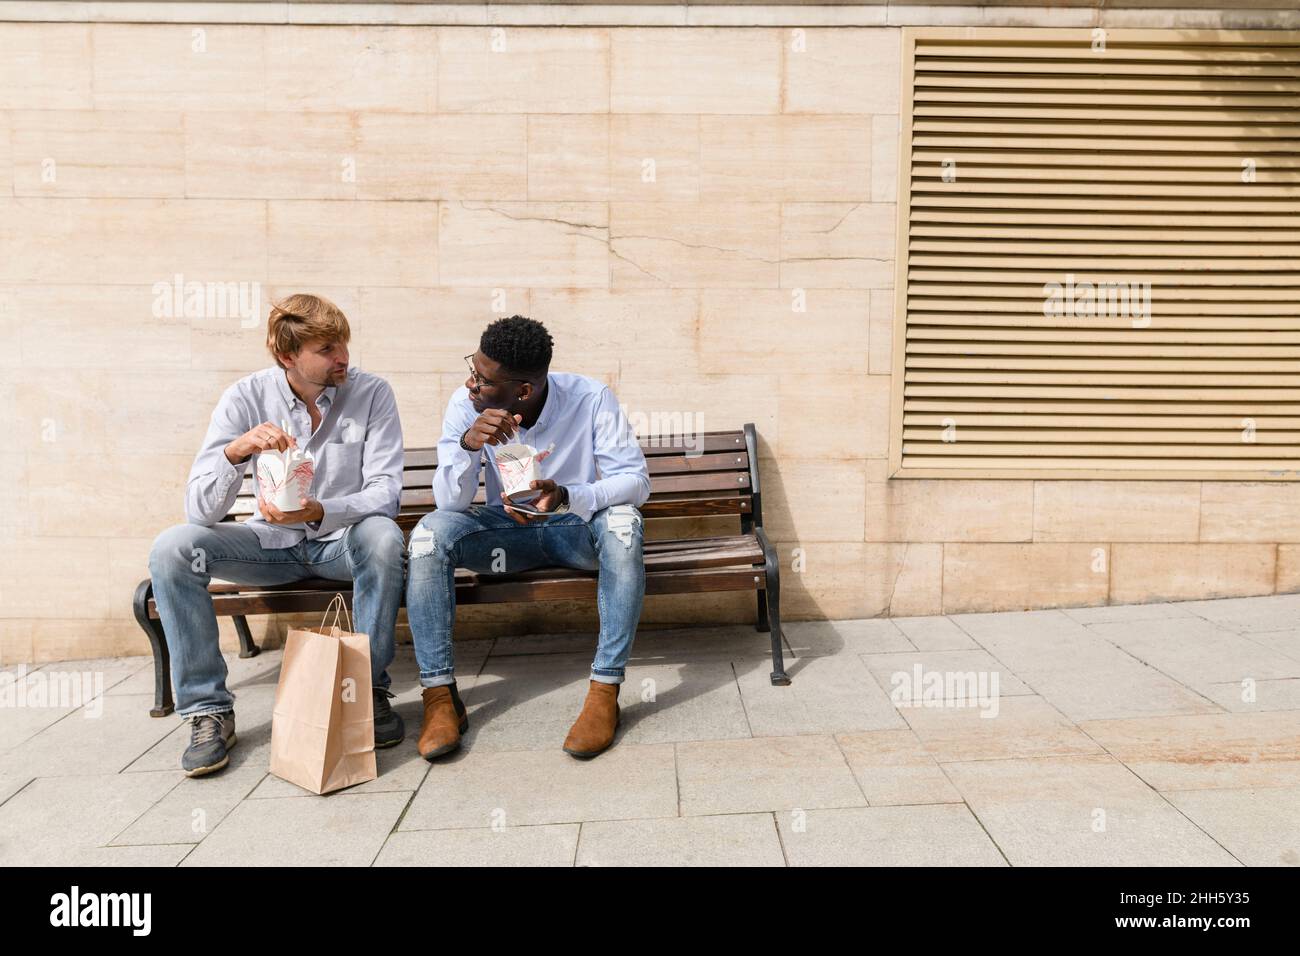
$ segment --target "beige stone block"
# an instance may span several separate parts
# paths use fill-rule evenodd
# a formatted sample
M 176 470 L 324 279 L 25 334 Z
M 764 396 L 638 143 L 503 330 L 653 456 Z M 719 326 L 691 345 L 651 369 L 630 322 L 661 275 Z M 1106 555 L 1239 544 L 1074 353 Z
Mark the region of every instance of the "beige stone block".
M 7 23 L 0 27 L 0 109 L 87 109 L 92 107 L 92 60 L 91 25 L 83 23 Z
M 26 664 L 34 661 L 34 622 L 30 619 L 0 619 L 0 667 L 7 667 L 19 664 Z M 0 594 L 4 594 L 4 585 L 0 583 Z
M 871 196 L 871 127 L 869 118 L 858 116 L 701 116 L 700 121 L 700 198 L 704 201 L 766 201 L 801 202 L 870 200 Z
M 895 321 L 895 305 L 896 295 L 893 289 L 870 289 L 869 348 L 868 362 L 870 375 L 891 375 L 893 367 L 893 333 Z
M 865 539 L 869 541 L 1004 542 L 1025 542 L 1031 539 L 1033 507 L 1033 483 L 1028 481 L 998 480 L 884 479 L 887 469 L 883 463 L 870 463 L 866 488 L 866 514 Z
M 672 382 L 681 377 L 694 377 L 700 373 L 696 335 L 699 312 L 698 296 L 694 291 L 662 290 L 609 291 L 601 289 L 538 289 L 532 293 L 530 316 L 544 323 L 554 339 L 553 368 L 571 368 L 577 363 L 591 363 L 610 368 L 629 377 L 642 377 Z M 607 333 L 613 328 L 619 330 L 615 337 Z
M 1034 541 L 1104 540 L 1109 541 L 1196 541 L 1201 490 L 1196 482 L 1158 481 L 1084 481 L 1055 480 L 1036 482 L 1034 496 Z
M 0 196 L 9 196 L 13 194 L 13 186 L 14 168 L 12 146 L 12 139 L 9 114 L 0 112 Z
M 433 112 L 437 103 L 438 60 L 437 31 L 420 27 L 392 26 L 309 26 L 281 25 L 266 28 L 266 109 L 281 111 L 356 111 Z
M 356 177 L 347 164 L 356 164 L 356 136 L 351 115 L 344 113 L 311 113 L 298 111 L 290 113 L 248 112 L 189 112 L 185 117 L 184 175 L 186 194 L 194 197 L 311 199 L 351 199 L 357 196 Z
M 616 201 L 696 202 L 700 195 L 700 117 L 694 115 L 616 114 L 610 116 L 609 199 Z
M 53 662 L 78 659 L 140 656 L 152 653 L 147 636 L 133 619 L 117 618 L 98 620 L 65 620 L 47 619 L 32 621 L 33 653 L 35 662 Z M 129 609 L 132 594 L 113 595 L 115 600 Z
M 871 124 L 871 201 L 881 203 L 893 203 L 897 201 L 899 178 L 899 116 L 890 114 L 872 116 Z
M 872 544 L 868 543 L 805 541 L 776 543 L 781 557 L 782 611 L 790 619 L 833 620 L 936 613 L 941 605 L 942 545 Z
M 235 320 L 220 317 L 191 319 L 190 324 L 191 366 L 196 369 L 220 370 L 226 373 L 225 377 L 229 382 L 250 372 L 274 364 L 266 345 L 266 333 L 272 304 L 290 294 L 307 291 L 327 298 L 341 308 L 353 324 L 359 315 L 359 289 L 353 286 L 313 285 L 262 285 L 257 288 L 256 309 L 249 309 L 252 318 Z M 353 364 L 359 364 L 364 360 L 356 346 L 357 327 L 352 324 L 353 337 L 350 359 Z
M 263 280 L 266 260 L 265 204 L 259 201 L 138 199 L 61 199 L 24 197 L 0 200 L 0 219 L 8 227 L 0 233 L 0 282 L 91 284 L 139 284 L 170 283 L 178 273 L 187 281 L 252 282 Z
M 609 32 L 602 29 L 568 28 L 510 28 L 461 27 L 439 29 L 438 86 L 438 108 L 440 112 L 571 113 L 598 113 L 610 110 L 610 63 Z
M 1274 591 L 1276 547 L 1270 544 L 1134 544 L 1115 544 L 1112 553 L 1110 600 L 1115 604 L 1143 603 L 1170 600 L 1185 600 L 1268 594 Z
M 1206 482 L 1201 483 L 1201 505 L 1200 540 L 1216 542 L 1300 542 L 1300 484 L 1293 482 Z
M 789 113 L 898 113 L 900 109 L 901 30 L 879 28 L 834 28 L 803 30 L 803 49 L 796 48 L 794 37 L 785 34 L 783 111 Z
M 983 543 L 979 544 L 947 543 L 944 548 L 943 593 L 943 613 L 984 612 L 1101 604 L 1107 598 L 1107 576 L 1104 565 L 1105 545 L 1040 543 L 1028 544 Z
M 420 372 L 379 372 L 393 388 L 396 397 L 405 448 L 430 448 L 435 447 L 442 433 L 443 415 L 450 393 L 442 387 L 443 377 Z
M 609 287 L 609 214 L 605 203 L 497 203 L 445 202 L 440 204 L 439 239 L 441 283 L 451 286 Z
M 805 375 L 780 375 L 778 389 L 781 440 L 777 447 L 778 457 L 794 459 L 814 449 L 818 458 L 832 460 L 857 460 L 886 457 L 888 447 L 889 381 L 878 377 L 843 375 L 821 375 L 812 381 Z
M 756 429 L 760 456 L 769 456 L 778 441 L 778 400 L 767 375 L 676 375 L 670 369 L 622 375 L 615 390 L 620 403 L 625 405 L 630 418 L 637 417 L 633 425 L 640 432 L 643 423 L 645 433 L 660 433 L 661 429 L 654 426 L 654 422 L 667 422 L 675 432 L 679 421 L 687 433 L 739 430 L 745 423 L 753 423 Z M 768 489 L 766 465 L 760 471 L 763 476 L 765 501 Z
M 1275 587 L 1275 592 L 1281 594 L 1300 592 L 1300 545 L 1278 544 L 1277 549 L 1277 565 Z
M 604 201 L 608 198 L 610 177 L 610 119 L 608 114 L 580 115 L 543 115 L 527 117 L 527 199 L 537 201 Z
M 211 413 L 226 384 L 221 373 L 191 371 L 187 369 L 155 369 L 144 375 L 125 375 L 115 369 L 76 369 L 36 368 L 20 371 L 15 382 L 15 404 L 22 423 L 21 429 L 8 433 L 13 444 L 39 456 L 51 453 L 99 454 L 110 460 L 122 455 L 194 455 L 201 441 Z M 168 396 L 166 401 L 159 401 L 159 394 Z
M 475 352 L 482 329 L 491 322 L 505 315 L 528 312 L 528 294 L 527 289 L 363 288 L 356 318 L 351 321 L 354 350 L 364 355 L 365 368 L 376 373 L 401 372 L 420 373 L 431 376 L 448 375 L 465 379 L 469 373 L 463 356 Z
M 357 183 L 358 197 L 368 199 L 445 199 L 520 200 L 527 199 L 526 116 L 428 115 L 385 113 L 362 113 L 358 118 Z
M 90 28 L 93 51 L 93 98 L 96 109 L 130 110 L 247 111 L 264 109 L 267 102 L 267 59 L 265 27 L 257 25 L 126 24 L 99 23 Z M 312 69 L 312 81 L 319 86 L 321 73 Z
M 111 617 L 114 601 L 125 601 L 129 608 L 130 595 L 114 595 L 105 571 L 108 563 L 107 539 L 86 534 L 87 525 L 69 530 L 67 536 L 23 537 L 10 540 L 0 556 L 0 598 L 6 618 L 59 619 L 98 619 Z M 84 513 L 90 507 L 83 501 L 78 507 Z M 102 526 L 91 524 L 97 532 Z
M 779 207 L 772 203 L 684 204 L 672 203 L 610 203 L 611 278 L 614 289 L 657 287 L 690 288 L 774 288 L 778 285 L 779 251 Z
M 611 32 L 611 111 L 618 113 L 682 113 L 751 114 L 774 113 L 780 110 L 781 31 L 769 29 L 734 29 L 694 28 L 690 30 L 636 29 L 616 30 Z
M 892 288 L 894 281 L 895 218 L 896 210 L 894 204 L 824 202 L 820 203 L 785 203 L 781 207 L 780 248 L 780 283 L 783 288 L 858 288 L 881 289 Z
M 45 110 L 11 112 L 13 175 L 14 195 L 104 197 L 185 196 L 184 162 L 181 117 L 179 113 L 99 112 L 76 110 Z
M 42 454 L 27 452 L 25 481 L 32 513 L 30 530 L 38 539 L 57 538 L 81 539 L 92 533 L 103 538 L 138 534 L 141 528 L 161 528 L 184 520 L 183 502 L 186 480 L 194 454 L 113 455 L 111 467 L 105 467 L 105 456 L 83 453 L 74 448 L 52 445 Z
M 765 459 L 761 466 L 764 519 L 770 535 L 776 540 L 808 542 L 821 541 L 843 541 L 850 535 L 857 539 L 854 529 L 861 527 L 866 478 L 861 461 L 824 461 L 811 456 L 794 460 L 780 459 L 769 466 Z
M 811 391 L 821 375 L 866 374 L 869 337 L 868 326 L 868 292 L 848 290 L 707 290 L 701 293 L 701 310 L 698 340 L 701 372 L 743 372 L 759 366 L 786 374 L 798 373 L 808 376 L 807 383 Z
M 147 369 L 154 373 L 166 369 L 184 369 L 190 365 L 190 322 L 182 317 L 154 316 L 155 291 L 148 285 L 105 285 L 18 286 L 7 291 L 6 298 L 20 348 L 22 367 L 29 369 Z
M 345 282 L 358 285 L 405 286 L 437 285 L 438 276 L 438 249 L 437 204 L 429 202 L 379 202 L 275 201 L 268 202 L 268 271 L 274 283 L 302 285 Z

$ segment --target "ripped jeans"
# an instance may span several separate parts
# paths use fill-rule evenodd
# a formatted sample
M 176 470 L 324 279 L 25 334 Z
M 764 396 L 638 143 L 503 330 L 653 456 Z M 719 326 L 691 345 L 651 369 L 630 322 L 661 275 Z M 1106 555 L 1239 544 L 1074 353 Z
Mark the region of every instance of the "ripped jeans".
M 455 679 L 452 635 L 455 607 L 455 568 L 461 567 L 483 574 L 511 574 L 539 567 L 566 567 L 599 572 L 597 592 L 600 631 L 590 679 L 606 683 L 621 683 L 639 620 L 645 588 L 641 513 L 632 505 L 614 505 L 596 512 L 589 523 L 569 512 L 520 526 L 499 506 L 471 505 L 466 512 L 436 511 L 424 516 L 410 535 L 406 600 L 421 685 L 427 687 L 451 684 Z

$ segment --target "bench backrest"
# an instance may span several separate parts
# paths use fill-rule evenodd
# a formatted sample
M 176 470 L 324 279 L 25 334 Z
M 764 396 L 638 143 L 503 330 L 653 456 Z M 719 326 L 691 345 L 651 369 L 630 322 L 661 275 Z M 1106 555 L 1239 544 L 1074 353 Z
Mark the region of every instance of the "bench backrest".
M 683 442 L 672 443 L 650 436 L 639 439 L 651 478 L 651 497 L 641 508 L 644 519 L 721 515 L 740 515 L 742 528 L 746 533 L 755 521 L 761 525 L 757 468 L 756 434 L 752 423 L 732 431 L 707 432 L 693 438 L 689 449 Z M 431 484 L 437 466 L 436 447 L 405 448 L 402 496 L 397 522 L 407 534 L 423 515 L 435 509 Z M 252 474 L 246 475 L 235 505 L 224 520 L 243 520 L 254 512 L 256 501 Z M 485 502 L 483 471 L 474 502 Z

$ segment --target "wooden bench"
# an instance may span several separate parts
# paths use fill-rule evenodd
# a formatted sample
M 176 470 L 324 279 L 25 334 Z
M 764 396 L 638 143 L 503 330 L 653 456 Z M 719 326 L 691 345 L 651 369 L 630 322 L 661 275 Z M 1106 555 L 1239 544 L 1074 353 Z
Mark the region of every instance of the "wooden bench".
M 741 430 L 704 433 L 689 451 L 684 444 L 661 444 L 653 437 L 640 440 L 651 477 L 652 495 L 640 509 L 644 522 L 683 517 L 739 515 L 738 535 L 644 541 L 646 595 L 746 590 L 757 592 L 757 631 L 771 633 L 772 684 L 789 685 L 784 668 L 779 609 L 779 559 L 763 528 L 754 424 L 745 424 Z M 280 586 L 244 586 L 214 581 L 209 588 L 217 615 L 233 618 L 244 658 L 260 653 L 247 624 L 246 615 L 322 611 L 338 591 L 351 602 L 351 582 L 308 579 Z M 463 569 L 456 569 L 456 604 L 523 602 L 596 597 L 597 572 L 563 568 L 538 569 L 514 574 L 482 575 Z M 436 467 L 436 448 L 406 448 L 398 523 L 407 537 L 423 515 L 433 510 L 432 478 Z M 155 718 L 174 711 L 167 642 L 152 595 L 152 582 L 145 578 L 134 593 L 134 614 L 152 644 L 155 670 Z M 238 499 L 225 521 L 245 520 L 255 509 L 252 475 L 245 477 Z M 484 503 L 483 475 L 475 502 Z

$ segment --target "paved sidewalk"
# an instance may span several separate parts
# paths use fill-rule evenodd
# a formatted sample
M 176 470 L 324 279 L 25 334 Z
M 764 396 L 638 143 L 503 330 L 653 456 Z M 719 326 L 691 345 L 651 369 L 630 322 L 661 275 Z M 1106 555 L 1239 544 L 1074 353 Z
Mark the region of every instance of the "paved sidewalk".
M 240 738 L 225 772 L 189 781 L 177 769 L 189 728 L 177 718 L 151 719 L 151 663 L 142 657 L 43 665 L 32 676 L 54 688 L 56 672 L 101 675 L 103 692 L 81 708 L 0 708 L 0 864 L 187 865 L 741 864 L 746 865 L 1300 865 L 1300 595 L 1197 602 L 920 618 L 789 623 L 791 687 L 770 686 L 767 637 L 746 626 L 641 632 L 621 697 L 624 721 L 615 748 L 587 763 L 561 753 L 561 742 L 583 699 L 593 635 L 538 635 L 459 643 L 457 666 L 472 725 L 461 753 L 431 765 L 418 757 L 419 693 L 411 647 L 402 645 L 393 674 L 409 737 L 400 747 L 379 753 L 377 781 L 319 798 L 266 773 L 279 651 L 230 662 Z

